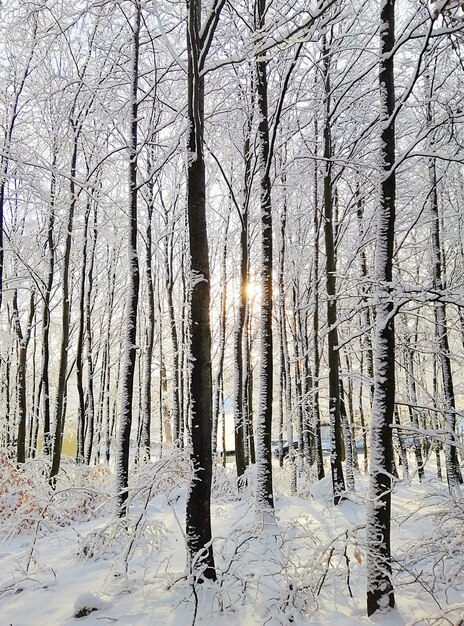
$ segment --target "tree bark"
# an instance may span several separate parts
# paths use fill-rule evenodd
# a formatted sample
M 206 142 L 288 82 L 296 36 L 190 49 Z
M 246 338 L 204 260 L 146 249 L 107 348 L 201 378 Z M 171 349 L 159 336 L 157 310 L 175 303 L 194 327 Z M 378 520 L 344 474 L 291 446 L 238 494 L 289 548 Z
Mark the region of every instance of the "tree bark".
M 393 51 L 395 40 L 394 27 L 395 17 L 394 8 L 396 0 L 384 0 L 380 10 L 380 46 L 379 79 L 381 112 L 380 159 L 381 166 L 380 201 L 377 230 L 376 257 L 377 302 L 376 309 L 376 342 L 373 412 L 371 427 L 371 455 L 368 510 L 367 515 L 367 612 L 369 616 L 375 612 L 395 605 L 395 601 L 391 577 L 391 558 L 390 533 L 392 474 L 392 430 L 395 396 L 395 344 L 392 293 L 391 289 L 395 223 L 396 176 L 393 167 L 395 163 L 395 127 L 393 114 L 395 105 L 394 62 Z
M 261 223 L 262 266 L 261 271 L 261 325 L 260 386 L 260 397 L 257 430 L 257 484 L 256 495 L 258 506 L 263 509 L 274 510 L 272 471 L 271 432 L 272 426 L 273 376 L 272 290 L 272 266 L 273 262 L 272 217 L 270 168 L 269 160 L 270 156 L 268 105 L 267 61 L 264 54 L 258 53 L 256 60 L 256 98 L 259 115 L 258 133 L 259 139 L 259 152 Z M 256 0 L 256 31 L 261 32 L 265 30 L 266 0 Z
M 325 34 L 323 40 L 323 69 L 325 101 L 325 115 L 323 135 L 325 169 L 324 176 L 324 227 L 326 262 L 327 316 L 328 334 L 329 395 L 329 409 L 331 449 L 330 458 L 334 505 L 339 503 L 345 491 L 345 484 L 342 466 L 342 436 L 340 402 L 340 370 L 338 346 L 338 327 L 336 291 L 336 259 L 334 229 L 334 206 L 332 172 L 332 142 L 330 122 L 330 67 L 329 50 Z
M 139 67 L 139 45 L 141 18 L 141 9 L 140 0 L 134 0 L 135 13 L 132 31 L 132 58 L 130 96 L 130 135 L 128 145 L 129 168 L 128 177 L 129 194 L 128 263 L 128 292 L 126 308 L 126 318 L 124 356 L 124 362 L 121 375 L 121 405 L 120 422 L 117 445 L 117 474 L 116 478 L 118 515 L 123 518 L 127 513 L 130 443 L 133 409 L 132 405 L 136 360 L 136 339 L 139 287 L 139 266 L 137 248 L 137 162 L 138 140 L 138 89 Z
M 201 37 L 201 0 L 190 0 L 188 6 L 188 34 L 187 39 L 188 61 L 188 122 L 187 201 L 190 265 L 190 283 L 191 297 L 190 304 L 191 376 L 190 381 L 191 415 L 190 435 L 191 439 L 191 458 L 194 472 L 187 498 L 186 521 L 187 541 L 191 568 L 202 577 L 216 580 L 216 573 L 212 547 L 211 516 L 210 506 L 212 474 L 212 392 L 210 309 L 210 274 L 206 216 L 204 142 L 204 79 L 202 75 L 202 56 L 206 53 L 205 44 Z

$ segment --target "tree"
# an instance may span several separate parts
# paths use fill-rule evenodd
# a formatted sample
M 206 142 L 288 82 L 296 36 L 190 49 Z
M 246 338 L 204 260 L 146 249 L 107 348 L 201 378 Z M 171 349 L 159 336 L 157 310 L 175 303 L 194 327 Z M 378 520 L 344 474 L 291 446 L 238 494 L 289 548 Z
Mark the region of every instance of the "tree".
M 129 191 L 128 198 L 129 202 L 128 249 L 128 291 L 126 309 L 124 364 L 122 369 L 120 422 L 116 455 L 117 459 L 117 499 L 118 513 L 120 517 L 127 514 L 130 442 L 133 410 L 132 406 L 137 345 L 136 347 L 139 283 L 140 279 L 137 246 L 137 212 L 138 190 L 137 186 L 138 148 L 138 89 L 141 17 L 141 5 L 140 0 L 133 0 L 134 6 L 134 11 L 132 31 L 132 52 L 130 81 L 130 131 L 128 145 L 128 160 L 129 172 L 128 177 Z
M 187 500 L 186 523 L 187 540 L 191 567 L 202 571 L 202 576 L 215 580 L 216 576 L 212 544 L 210 503 L 212 474 L 212 382 L 211 359 L 210 296 L 210 273 L 205 200 L 204 115 L 204 64 L 225 0 L 215 0 L 210 13 L 202 30 L 200 0 L 189 0 L 187 21 L 188 83 L 188 117 L 187 206 L 190 262 L 190 347 L 191 369 L 190 373 L 191 419 L 191 458 L 194 472 Z
M 393 422 L 395 391 L 395 345 L 392 282 L 392 270 L 395 227 L 396 188 L 395 157 L 395 119 L 393 115 L 395 107 L 394 57 L 395 33 L 395 0 L 385 0 L 380 9 L 380 50 L 379 73 L 380 105 L 380 151 L 381 181 L 377 229 L 375 274 L 377 287 L 377 297 L 375 331 L 375 362 L 374 393 L 371 429 L 371 450 L 368 511 L 367 516 L 367 614 L 371 615 L 379 610 L 394 606 L 395 600 L 391 577 L 390 521 L 391 514 L 392 464 L 393 455 L 391 426 Z

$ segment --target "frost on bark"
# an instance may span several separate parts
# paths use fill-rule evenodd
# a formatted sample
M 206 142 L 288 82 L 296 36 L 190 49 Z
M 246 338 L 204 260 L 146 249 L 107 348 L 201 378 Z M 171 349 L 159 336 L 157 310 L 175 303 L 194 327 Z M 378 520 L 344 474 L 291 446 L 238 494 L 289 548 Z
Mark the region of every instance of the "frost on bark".
M 17 337 L 18 349 L 17 388 L 18 418 L 17 441 L 17 463 L 24 463 L 26 459 L 26 430 L 27 408 L 27 378 L 26 374 L 27 362 L 27 350 L 31 336 L 32 326 L 35 314 L 35 292 L 31 291 L 29 306 L 29 312 L 25 331 L 22 329 L 20 321 L 18 303 L 18 290 L 15 289 L 13 297 L 13 319 Z
M 210 308 L 210 279 L 209 256 L 206 219 L 204 141 L 204 79 L 202 75 L 202 68 L 223 4 L 220 0 L 215 3 L 201 36 L 201 0 L 191 0 L 188 4 L 187 33 L 188 67 L 188 114 L 187 209 L 190 263 L 190 348 L 191 352 L 190 379 L 191 417 L 191 459 L 194 470 L 187 499 L 186 518 L 186 529 L 190 566 L 205 578 L 216 580 L 216 573 L 212 547 L 211 516 L 210 506 L 212 474 L 212 386 Z
M 139 267 L 137 249 L 137 175 L 138 93 L 138 70 L 141 11 L 139 0 L 135 0 L 135 13 L 133 29 L 130 107 L 130 135 L 128 144 L 129 162 L 128 184 L 129 188 L 128 271 L 128 292 L 126 308 L 125 348 L 124 362 L 121 374 L 121 408 L 116 457 L 117 465 L 117 475 L 116 480 L 118 513 L 122 518 L 127 512 L 130 440 L 132 421 L 132 406 L 134 379 L 136 360 L 136 339 L 137 313 L 139 289 Z
M 70 264 L 74 215 L 76 208 L 77 200 L 75 180 L 77 166 L 78 144 L 80 129 L 76 124 L 72 123 L 74 136 L 73 141 L 73 150 L 71 159 L 70 178 L 70 203 L 67 220 L 65 251 L 64 253 L 62 279 L 62 306 L 61 325 L 62 331 L 58 379 L 55 407 L 55 417 L 52 448 L 52 463 L 50 473 L 50 481 L 53 486 L 55 482 L 55 476 L 59 473 L 64 427 L 64 420 L 67 397 L 68 351 L 70 332 L 71 313 L 70 298 Z
M 245 382 L 246 374 L 244 364 L 244 351 L 247 352 L 248 344 L 246 340 L 246 324 L 248 301 L 247 280 L 248 276 L 249 218 L 248 214 L 249 194 L 251 179 L 251 161 L 250 139 L 252 120 L 252 115 L 248 116 L 244 148 L 245 173 L 244 180 L 244 197 L 243 206 L 240 216 L 241 227 L 240 232 L 240 259 L 239 300 L 234 335 L 234 430 L 237 477 L 240 478 L 244 474 L 246 467 L 245 449 L 246 427 L 246 393 Z M 250 355 L 245 354 L 248 360 Z
M 437 302 L 435 306 L 435 322 L 442 376 L 445 402 L 446 432 L 445 455 L 447 480 L 450 492 L 458 492 L 462 477 L 458 457 L 456 443 L 456 404 L 449 343 L 449 334 L 445 302 Z M 434 289 L 440 292 L 445 288 L 444 271 L 444 262 L 441 245 L 440 217 L 438 201 L 436 159 L 432 156 L 428 160 L 428 169 L 430 190 L 429 203 L 431 218 L 432 261 Z M 434 121 L 432 102 L 433 94 L 429 93 L 426 115 L 427 127 L 433 126 Z M 433 154 L 434 146 L 434 133 L 428 143 L 429 152 Z M 425 77 L 429 83 L 428 76 Z
M 259 507 L 274 510 L 273 496 L 271 444 L 273 376 L 272 293 L 272 260 L 273 254 L 271 188 L 269 168 L 269 129 L 267 91 L 267 62 L 263 54 L 256 58 L 256 89 L 259 118 L 258 132 L 259 136 L 261 227 L 262 259 L 261 279 L 262 284 L 261 320 L 260 397 L 257 430 L 257 486 L 256 497 Z M 256 9 L 256 28 L 258 32 L 264 29 L 265 23 L 266 5 L 265 0 L 257 0 Z
M 376 248 L 376 279 L 377 283 L 376 308 L 374 392 L 371 431 L 371 449 L 369 493 L 366 530 L 367 544 L 367 612 L 369 616 L 377 611 L 394 606 L 395 601 L 391 577 L 390 521 L 391 511 L 392 467 L 392 430 L 395 394 L 395 363 L 393 305 L 391 287 L 394 238 L 396 178 L 393 168 L 395 160 L 395 130 L 393 114 L 395 103 L 393 46 L 395 41 L 394 30 L 394 10 L 395 0 L 386 0 L 381 4 L 380 17 L 380 53 L 379 72 L 381 133 L 380 138 L 380 156 L 381 178 Z
M 338 346 L 338 325 L 336 291 L 336 268 L 334 200 L 332 174 L 332 141 L 330 121 L 330 53 L 327 42 L 326 35 L 323 36 L 323 54 L 325 109 L 325 115 L 323 135 L 325 169 L 323 194 L 324 200 L 324 226 L 326 265 L 327 311 L 328 339 L 329 389 L 329 404 L 331 449 L 330 458 L 333 494 L 334 505 L 339 503 L 345 491 L 345 483 L 342 467 L 342 438 L 340 386 L 340 364 Z

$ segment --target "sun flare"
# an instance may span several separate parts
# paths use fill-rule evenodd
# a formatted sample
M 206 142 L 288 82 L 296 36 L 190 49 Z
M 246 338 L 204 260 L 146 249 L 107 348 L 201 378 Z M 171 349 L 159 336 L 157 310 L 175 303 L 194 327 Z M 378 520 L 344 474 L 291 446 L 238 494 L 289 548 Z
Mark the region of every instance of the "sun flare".
M 253 282 L 247 282 L 245 288 L 248 299 L 252 299 L 253 298 L 258 294 L 259 290 L 259 288 L 257 284 Z

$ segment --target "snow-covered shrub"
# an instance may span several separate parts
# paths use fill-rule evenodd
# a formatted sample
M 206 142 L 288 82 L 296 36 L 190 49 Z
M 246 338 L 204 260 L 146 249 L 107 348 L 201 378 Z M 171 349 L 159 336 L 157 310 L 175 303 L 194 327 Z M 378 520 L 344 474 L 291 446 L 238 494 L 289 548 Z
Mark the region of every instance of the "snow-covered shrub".
M 212 490 L 212 500 L 218 502 L 228 502 L 236 500 L 239 498 L 237 483 L 237 479 L 235 467 L 229 468 L 219 465 L 214 468 Z
M 447 495 L 435 495 L 426 496 L 417 507 L 417 513 L 412 517 L 429 521 L 428 528 L 421 523 L 423 530 L 422 535 L 405 545 L 401 553 L 396 555 L 393 567 L 397 586 L 401 587 L 416 584 L 421 591 L 431 597 L 438 606 L 452 604 L 464 598 L 464 502 Z M 464 620 L 464 605 L 460 605 L 463 611 L 462 618 Z M 409 518 L 408 522 L 414 521 Z
M 0 529 L 6 534 L 16 533 L 29 530 L 34 527 L 37 517 L 49 517 L 46 504 L 48 488 L 39 477 L 38 464 L 34 464 L 34 472 L 27 464 L 19 469 L 8 459 L 6 455 L 0 452 Z

